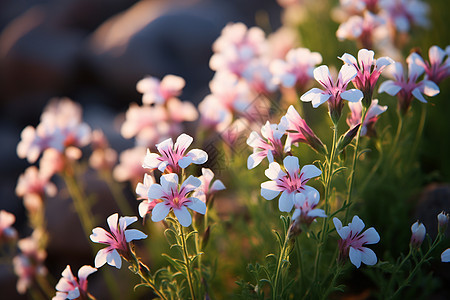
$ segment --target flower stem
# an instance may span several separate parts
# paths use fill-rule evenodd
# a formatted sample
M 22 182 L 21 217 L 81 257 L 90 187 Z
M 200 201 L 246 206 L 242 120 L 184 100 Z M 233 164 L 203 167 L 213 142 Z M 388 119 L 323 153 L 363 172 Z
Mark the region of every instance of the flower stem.
M 302 253 L 300 243 L 300 236 L 297 236 L 295 243 L 298 261 L 298 265 L 300 274 L 300 291 L 304 286 L 304 273 L 303 264 Z
M 273 284 L 273 289 L 272 293 L 273 295 L 272 299 L 280 299 L 282 295 L 278 295 L 279 284 L 278 284 L 281 271 L 282 273 L 282 268 L 283 262 L 287 259 L 289 236 L 291 226 L 289 229 L 287 230 L 285 235 L 283 244 L 281 250 L 280 248 L 280 253 L 279 258 L 277 262 L 277 267 Z
M 194 291 L 192 276 L 191 271 L 191 266 L 187 248 L 183 225 L 179 224 L 181 234 L 181 238 L 184 257 L 186 267 L 187 277 L 188 282 L 192 299 L 192 300 L 196 299 Z
M 399 120 L 398 123 L 397 131 L 392 145 L 391 151 L 389 156 L 391 160 L 391 162 L 393 162 L 395 158 L 394 156 L 397 148 L 398 146 L 399 141 L 402 129 L 403 129 L 403 114 L 402 114 L 398 111 L 397 110 Z

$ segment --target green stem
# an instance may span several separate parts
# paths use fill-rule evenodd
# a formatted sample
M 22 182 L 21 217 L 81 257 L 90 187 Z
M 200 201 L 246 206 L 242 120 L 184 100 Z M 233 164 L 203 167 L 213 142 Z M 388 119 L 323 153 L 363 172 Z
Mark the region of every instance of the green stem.
M 423 106 L 422 107 L 421 115 L 420 119 L 419 124 L 412 148 L 411 153 L 411 159 L 408 161 L 411 161 L 414 157 L 418 147 L 424 129 L 427 113 L 427 105 Z
M 179 224 L 182 240 L 182 245 L 185 262 L 186 266 L 187 278 L 189 286 L 192 299 L 192 300 L 196 299 L 194 291 L 192 276 L 191 271 L 191 266 L 187 248 L 183 225 Z
M 339 264 L 337 264 L 336 269 L 333 273 L 334 273 L 334 275 L 331 281 L 329 286 L 325 292 L 321 294 L 321 299 L 327 299 L 328 295 L 330 294 L 334 287 L 338 277 L 341 275 L 342 271 L 342 266 Z
M 402 129 L 403 129 L 403 114 L 397 111 L 399 120 L 398 122 L 397 131 L 394 139 L 389 157 L 391 159 L 391 163 L 395 161 L 395 157 L 396 150 L 398 146 L 399 141 Z
M 39 276 L 36 276 L 36 280 L 39 286 L 45 294 L 48 299 L 51 299 L 54 295 L 55 297 L 55 290 L 49 283 L 46 277 L 37 275 Z
M 286 253 L 287 253 L 289 238 L 290 229 L 289 228 L 286 232 L 282 248 L 280 249 L 280 253 L 279 258 L 277 262 L 277 268 L 276 270 L 274 284 L 272 293 L 273 295 L 272 299 L 280 299 L 281 295 L 278 296 L 278 292 L 279 284 L 278 284 L 281 271 L 284 260 L 286 260 L 287 256 Z
M 295 241 L 296 250 L 297 254 L 299 271 L 300 275 L 300 291 L 304 286 L 304 273 L 303 264 L 302 253 L 300 243 L 300 236 L 297 236 L 296 240 Z

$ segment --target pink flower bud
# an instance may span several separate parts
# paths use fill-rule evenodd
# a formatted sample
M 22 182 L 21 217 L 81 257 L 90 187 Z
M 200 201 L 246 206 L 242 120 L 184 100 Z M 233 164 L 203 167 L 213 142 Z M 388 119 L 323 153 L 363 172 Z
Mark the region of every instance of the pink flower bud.
M 417 221 L 411 227 L 412 234 L 410 243 L 413 248 L 417 248 L 416 249 L 420 247 L 425 237 L 426 231 L 426 230 L 425 226 Z

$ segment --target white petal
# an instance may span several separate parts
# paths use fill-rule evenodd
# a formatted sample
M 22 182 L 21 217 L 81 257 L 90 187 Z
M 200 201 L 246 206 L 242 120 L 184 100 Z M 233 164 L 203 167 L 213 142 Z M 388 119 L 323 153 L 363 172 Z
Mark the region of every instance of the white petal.
M 287 171 L 293 178 L 294 174 L 298 173 L 300 167 L 299 166 L 299 161 L 297 157 L 293 156 L 287 156 L 283 161 L 284 166 Z
M 143 239 L 147 238 L 147 235 L 140 231 L 136 229 L 127 229 L 129 230 L 125 230 L 125 236 L 126 242 L 130 242 L 130 241 Z
M 364 96 L 362 92 L 360 90 L 356 89 L 351 89 L 341 93 L 341 98 L 348 101 L 352 102 L 356 102 L 360 101 L 363 97 Z
M 256 131 L 252 131 L 246 141 L 246 142 L 249 146 L 253 148 L 258 147 L 260 147 L 262 142 L 262 138 L 260 136 Z
M 444 262 L 450 262 L 450 248 L 449 248 L 444 251 L 443 252 L 441 255 L 441 261 Z
M 106 262 L 111 266 L 113 266 L 120 270 L 122 263 L 122 261 L 120 255 L 117 251 L 117 250 L 114 249 L 107 254 L 106 258 Z
M 439 47 L 434 45 L 435 46 L 430 47 L 429 52 L 429 59 L 431 64 L 434 65 L 440 65 L 446 55 L 445 51 Z
M 192 137 L 188 135 L 183 133 L 177 139 L 174 146 L 174 152 L 177 153 L 184 153 L 187 149 L 192 143 L 193 142 L 193 138 Z
M 191 157 L 194 164 L 201 164 L 205 163 L 208 159 L 208 156 L 206 152 L 200 149 L 193 149 L 188 152 L 187 156 Z
M 173 151 L 173 140 L 170 138 L 169 138 L 156 145 L 157 148 L 160 154 L 161 153 L 171 151 Z
M 109 227 L 111 231 L 116 230 L 118 225 L 118 213 L 115 213 L 107 218 L 107 222 Z
M 215 180 L 212 185 L 210 189 L 211 192 L 222 190 L 226 189 L 225 185 L 223 184 L 221 180 Z
M 374 244 L 379 242 L 380 241 L 380 237 L 377 231 L 373 227 L 369 227 L 362 235 L 364 236 L 365 244 Z
M 400 85 L 395 84 L 395 82 L 391 80 L 387 80 L 380 85 L 378 92 L 381 93 L 385 92 L 390 95 L 393 96 L 394 96 L 402 89 Z
M 301 214 L 301 210 L 299 209 L 295 209 L 292 215 L 292 220 L 294 220 L 298 218 Z
M 427 80 L 422 80 L 420 88 L 422 93 L 426 95 L 431 97 L 436 95 L 439 94 L 440 90 L 438 86 L 433 81 Z
M 304 102 L 312 102 L 313 107 L 316 108 L 320 105 L 326 102 L 331 96 L 331 95 L 325 93 L 321 90 L 317 88 L 313 88 L 301 96 L 300 100 Z
M 153 169 L 158 168 L 158 167 L 161 162 L 158 158 L 161 156 L 155 153 L 151 153 L 148 148 L 147 150 L 147 153 L 144 159 L 144 161 L 142 167 L 145 168 Z
M 338 218 L 334 217 L 333 220 L 333 222 L 337 232 L 342 239 L 346 239 L 348 236 L 350 232 L 350 228 L 347 226 L 343 227 L 341 222 Z
M 81 279 L 86 279 L 88 276 L 97 271 L 97 269 L 92 267 L 93 266 L 85 265 L 81 267 L 78 272 L 78 278 Z
M 269 179 L 274 180 L 284 177 L 286 174 L 286 173 L 282 171 L 280 166 L 277 162 L 273 162 L 269 164 L 269 168 L 265 170 L 265 174 Z
M 201 180 L 191 175 L 182 183 L 180 190 L 183 189 L 184 189 L 188 192 L 189 192 L 201 186 Z
M 187 205 L 190 209 L 195 211 L 201 214 L 205 214 L 207 209 L 206 204 L 202 201 L 196 198 L 192 197 L 188 198 L 193 202 L 191 204 Z
M 205 180 L 205 182 L 211 182 L 214 177 L 214 174 L 212 170 L 208 168 L 202 168 L 202 173 L 203 177 Z
M 420 75 L 422 75 L 425 70 L 424 67 L 417 64 L 413 61 L 410 61 L 410 63 L 408 63 L 409 78 L 413 78 L 417 79 Z
M 366 70 L 370 71 L 370 67 L 372 66 L 374 59 L 374 51 L 365 49 L 362 49 L 358 51 L 358 59 L 360 67 L 365 69 Z
M 369 265 L 375 265 L 377 262 L 377 257 L 374 251 L 366 247 L 362 247 L 360 251 L 359 251 L 361 256 L 361 260 L 364 264 Z
M 139 219 L 135 216 L 131 216 L 133 217 L 124 216 L 126 217 L 120 217 L 119 220 L 119 225 L 121 230 L 125 230 L 129 225 L 137 221 Z
M 263 151 L 258 151 L 256 152 L 255 152 L 248 157 L 247 163 L 247 167 L 249 170 L 254 168 L 260 164 L 261 162 L 266 156 Z
M 317 81 L 323 85 L 328 86 L 331 80 L 331 75 L 327 66 L 326 65 L 322 65 L 314 69 L 313 73 L 316 80 Z
M 280 193 L 281 189 L 282 188 L 278 187 L 275 181 L 268 181 L 261 183 L 261 196 L 265 198 L 267 200 L 271 200 L 273 199 Z
M 420 101 L 424 103 L 427 103 L 427 101 L 423 96 L 419 88 L 416 88 L 411 92 L 414 97 Z
M 294 204 L 294 200 L 295 192 L 290 193 L 286 191 L 283 191 L 279 199 L 279 207 L 280 211 L 285 212 L 290 212 L 292 209 Z
M 100 250 L 99 250 L 95 258 L 94 263 L 96 268 L 102 267 L 106 262 L 106 257 L 108 253 L 107 249 L 109 248 L 105 248 Z
M 344 53 L 340 59 L 345 63 L 352 65 L 357 66 L 357 61 L 355 57 L 347 53 Z
M 182 168 L 184 169 L 190 165 L 193 161 L 192 157 L 188 156 L 186 156 L 182 158 L 178 161 L 178 165 Z
M 360 251 L 355 249 L 352 247 L 350 247 L 349 253 L 349 257 L 352 264 L 353 264 L 358 268 L 360 267 L 361 263 L 361 253 Z
M 168 161 L 163 161 L 159 164 L 158 169 L 160 172 L 164 172 L 169 163 Z
M 166 193 L 170 193 L 172 190 L 176 190 L 178 186 L 178 175 L 175 173 L 170 173 L 161 176 L 160 180 L 162 188 Z M 155 199 L 157 198 L 153 198 L 151 199 Z
M 166 203 L 162 202 L 157 204 L 156 204 L 152 211 L 152 218 L 151 218 L 153 222 L 158 222 L 164 219 L 168 214 L 170 210 L 170 206 L 165 204 Z
M 174 213 L 177 218 L 179 222 L 182 226 L 187 227 L 191 225 L 192 220 L 191 216 L 189 212 L 185 206 L 180 207 L 182 208 L 176 209 L 178 208 L 173 209 Z
M 391 58 L 387 57 L 381 57 L 376 60 L 376 69 L 379 70 L 380 70 L 385 67 L 394 63 L 394 62 Z
M 80 296 L 80 292 L 78 287 L 75 287 L 75 289 L 68 291 L 67 295 L 67 299 L 76 299 Z
M 92 234 L 90 236 L 91 241 L 97 243 L 109 243 L 110 239 L 111 238 L 107 235 L 109 234 L 105 229 L 98 227 L 97 227 L 92 230 Z
M 306 200 L 304 193 L 296 193 L 294 197 L 293 203 L 294 201 L 294 206 L 298 208 L 301 208 Z
M 328 216 L 326 215 L 324 210 L 322 209 L 314 209 L 312 210 L 308 213 L 309 218 L 310 217 L 322 217 L 324 218 Z
M 359 233 L 364 229 L 365 225 L 363 221 L 356 215 L 355 215 L 352 220 L 352 221 L 349 225 L 350 228 L 353 233 Z
M 341 68 L 339 73 L 339 77 L 341 81 L 341 83 L 345 84 L 352 80 L 357 74 L 357 72 L 356 68 L 352 65 L 344 64 Z
M 321 173 L 322 173 L 320 169 L 313 165 L 307 165 L 303 166 L 300 173 L 303 174 L 302 180 L 303 179 L 310 179 L 321 175 Z
M 149 187 L 147 195 L 148 199 L 159 199 L 165 195 L 165 192 L 160 184 L 154 184 Z

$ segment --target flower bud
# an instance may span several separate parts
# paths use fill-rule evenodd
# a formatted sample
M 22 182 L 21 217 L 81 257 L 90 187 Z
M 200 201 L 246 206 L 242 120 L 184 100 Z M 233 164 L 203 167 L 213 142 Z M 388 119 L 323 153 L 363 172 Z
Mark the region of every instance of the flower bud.
M 344 134 L 340 137 L 337 146 L 337 153 L 339 153 L 345 149 L 345 147 L 349 145 L 353 139 L 357 134 L 360 126 L 362 124 L 359 124 L 350 129 Z
M 426 230 L 425 226 L 417 221 L 411 227 L 412 234 L 410 244 L 412 247 L 418 249 L 421 245 L 425 237 L 426 231 Z
M 446 231 L 449 219 L 449 215 L 443 211 L 437 216 L 438 222 L 438 229 L 439 233 L 443 233 L 442 234 Z

